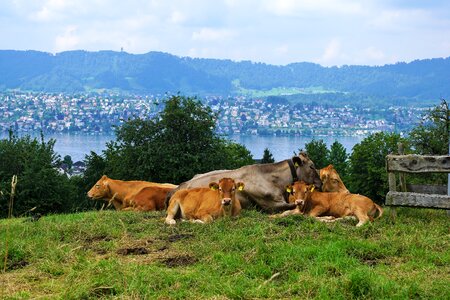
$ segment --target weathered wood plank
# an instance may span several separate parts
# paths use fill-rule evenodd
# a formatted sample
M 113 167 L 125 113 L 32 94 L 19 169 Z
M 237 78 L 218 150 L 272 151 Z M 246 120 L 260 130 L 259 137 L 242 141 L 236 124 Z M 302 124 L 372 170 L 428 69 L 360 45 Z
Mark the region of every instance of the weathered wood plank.
M 407 190 L 407 191 L 416 193 L 431 194 L 447 195 L 448 194 L 447 185 L 426 185 L 410 184 L 406 184 Z
M 387 155 L 386 160 L 386 166 L 388 172 L 392 172 L 396 171 L 398 172 L 415 173 L 428 173 L 432 172 L 449 173 L 450 171 L 450 155 L 438 156 L 409 155 Z
M 428 194 L 424 194 L 405 192 L 389 192 L 386 196 L 386 206 L 409 206 L 431 208 L 450 209 L 450 196 L 444 195 Z

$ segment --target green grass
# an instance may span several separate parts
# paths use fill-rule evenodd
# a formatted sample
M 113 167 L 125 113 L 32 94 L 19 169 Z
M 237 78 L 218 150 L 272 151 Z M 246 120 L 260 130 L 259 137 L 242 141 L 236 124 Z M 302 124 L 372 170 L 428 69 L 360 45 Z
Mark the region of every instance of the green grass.
M 99 298 L 122 299 L 305 299 L 312 298 L 329 299 L 401 299 L 418 298 L 450 299 L 450 283 L 449 218 L 445 211 L 403 208 L 398 210 L 397 220 L 391 219 L 388 208 L 382 218 L 357 229 L 354 221 L 326 224 L 301 216 L 273 220 L 256 211 L 244 211 L 238 219 L 222 219 L 207 225 L 180 223 L 173 227 L 164 225 L 164 212 L 142 213 L 108 211 L 46 216 L 34 223 L 22 218 L 0 221 L 0 282 L 2 299 L 82 299 Z M 3 272 L 5 252 L 5 243 L 8 238 L 8 256 L 7 271 Z

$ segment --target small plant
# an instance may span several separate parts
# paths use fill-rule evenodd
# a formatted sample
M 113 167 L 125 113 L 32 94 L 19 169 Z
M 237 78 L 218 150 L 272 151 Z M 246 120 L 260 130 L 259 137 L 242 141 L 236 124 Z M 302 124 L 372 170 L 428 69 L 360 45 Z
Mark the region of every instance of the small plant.
M 12 218 L 13 206 L 14 198 L 16 190 L 17 180 L 17 175 L 13 175 L 11 183 L 11 191 L 9 203 L 8 208 L 8 219 Z M 9 230 L 9 223 L 8 222 L 6 230 L 5 247 L 5 254 L 4 261 L 3 272 L 6 272 L 7 268 L 8 250 Z

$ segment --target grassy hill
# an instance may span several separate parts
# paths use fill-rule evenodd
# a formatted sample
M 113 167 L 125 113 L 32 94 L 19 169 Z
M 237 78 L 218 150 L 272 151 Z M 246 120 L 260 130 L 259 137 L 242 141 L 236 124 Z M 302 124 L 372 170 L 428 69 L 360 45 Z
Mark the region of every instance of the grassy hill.
M 385 209 L 385 215 L 374 223 L 358 228 L 354 227 L 355 222 L 349 221 L 333 224 L 323 224 L 301 216 L 273 220 L 256 211 L 244 211 L 242 216 L 236 219 L 224 219 L 208 225 L 185 223 L 170 227 L 163 224 L 164 212 L 143 213 L 106 211 L 97 211 L 66 215 L 55 215 L 43 217 L 35 222 L 22 218 L 0 220 L 0 298 L 5 299 L 77 299 L 100 298 L 125 299 L 295 299 L 320 298 L 348 299 L 407 298 L 450 299 L 450 283 L 449 218 L 445 211 L 399 208 L 396 221 L 390 218 L 389 209 Z M 6 247 L 8 251 L 7 271 L 3 272 Z

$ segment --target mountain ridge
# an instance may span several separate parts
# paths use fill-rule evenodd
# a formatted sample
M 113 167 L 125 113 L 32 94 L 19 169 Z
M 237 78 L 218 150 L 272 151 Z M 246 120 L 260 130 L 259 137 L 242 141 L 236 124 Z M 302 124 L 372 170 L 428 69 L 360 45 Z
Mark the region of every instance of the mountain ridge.
M 133 54 L 108 50 L 93 52 L 83 50 L 67 51 L 54 54 L 38 51 L 0 50 L 0 91 L 15 90 L 46 92 L 81 92 L 101 90 L 113 90 L 128 93 L 150 93 L 163 94 L 167 92 L 174 93 L 178 92 L 189 95 L 235 95 L 247 90 L 268 90 L 276 88 L 291 88 L 304 89 L 320 87 L 324 90 L 399 101 L 438 99 L 450 95 L 450 57 L 415 60 L 409 63 L 401 62 L 379 66 L 370 66 L 350 65 L 327 67 L 308 62 L 296 62 L 285 65 L 277 65 L 248 61 L 234 61 L 227 59 L 215 59 L 180 57 L 167 53 L 154 51 L 143 54 Z

